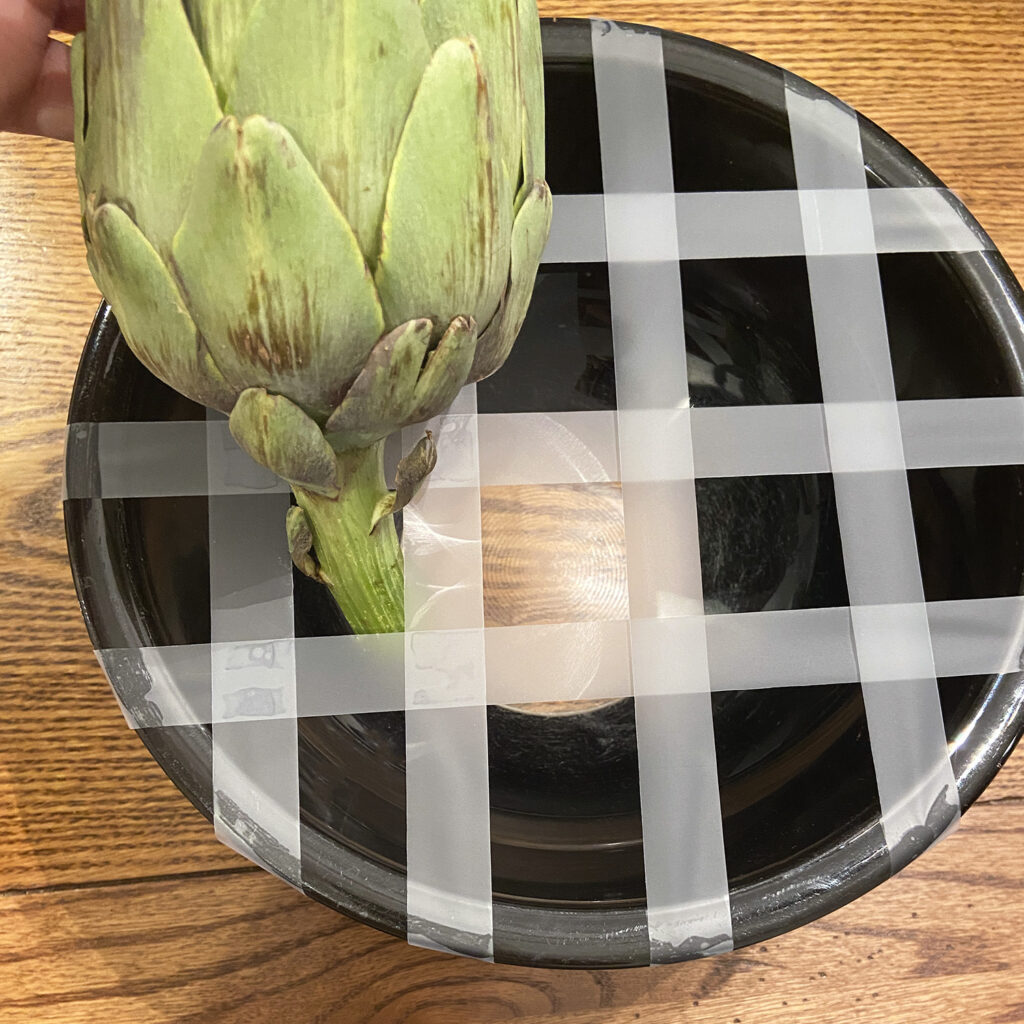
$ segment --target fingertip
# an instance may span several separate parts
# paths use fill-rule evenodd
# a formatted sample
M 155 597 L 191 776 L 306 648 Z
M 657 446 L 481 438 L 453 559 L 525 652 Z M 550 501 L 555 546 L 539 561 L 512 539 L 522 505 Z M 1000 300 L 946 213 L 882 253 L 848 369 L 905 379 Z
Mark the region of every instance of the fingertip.
M 42 106 L 39 107 L 36 113 L 34 134 L 62 141 L 72 142 L 74 138 L 74 115 L 71 103 Z
M 49 137 L 65 141 L 72 141 L 74 137 L 74 116 L 70 66 L 70 48 L 64 44 L 51 39 L 43 60 L 41 72 L 34 88 L 9 127 L 13 131 Z

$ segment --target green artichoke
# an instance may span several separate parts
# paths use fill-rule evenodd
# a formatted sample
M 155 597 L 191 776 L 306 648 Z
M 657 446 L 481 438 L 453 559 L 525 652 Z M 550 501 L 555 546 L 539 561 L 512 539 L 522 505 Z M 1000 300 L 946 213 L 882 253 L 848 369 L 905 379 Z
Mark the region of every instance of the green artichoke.
M 551 196 L 544 179 L 544 103 L 540 30 L 535 0 L 87 0 L 87 30 L 73 41 L 77 166 L 90 268 L 135 354 L 154 375 L 195 401 L 231 415 L 231 432 L 250 454 L 290 483 L 297 499 L 286 528 L 296 566 L 328 584 L 352 625 L 361 633 L 404 629 L 401 555 L 392 515 L 410 497 L 437 457 L 428 437 L 403 461 L 397 494 L 390 494 L 383 475 L 383 440 L 393 432 L 443 413 L 463 386 L 494 373 L 505 361 L 525 318 L 551 219 Z

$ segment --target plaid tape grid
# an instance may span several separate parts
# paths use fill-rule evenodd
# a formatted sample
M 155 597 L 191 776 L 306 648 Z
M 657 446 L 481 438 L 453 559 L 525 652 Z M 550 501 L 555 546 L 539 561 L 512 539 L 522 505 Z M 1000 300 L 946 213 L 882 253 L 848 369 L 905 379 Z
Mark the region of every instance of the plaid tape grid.
M 485 959 L 495 958 L 488 777 L 487 707 L 541 702 L 634 699 L 647 899 L 645 918 L 652 964 L 731 949 L 733 928 L 712 724 L 711 694 L 725 690 L 860 683 L 863 691 L 885 838 L 894 871 L 956 825 L 960 813 L 935 682 L 942 677 L 1019 671 L 1024 640 L 1024 597 L 926 602 L 907 482 L 907 469 L 1024 464 L 1024 397 L 897 401 L 877 263 L 882 253 L 985 252 L 992 245 L 952 194 L 936 188 L 868 189 L 856 115 L 830 96 L 788 75 L 784 84 L 798 185 L 794 191 L 675 193 L 662 36 L 596 21 L 592 33 L 604 195 L 558 195 L 546 264 L 606 264 L 611 297 L 616 409 L 568 412 L 479 412 L 477 388 L 466 389 L 450 412 L 433 423 L 442 456 L 426 490 L 405 513 L 406 629 L 405 635 L 295 637 L 292 572 L 282 533 L 288 490 L 238 450 L 219 415 L 200 422 L 71 424 L 68 435 L 68 500 L 196 495 L 209 499 L 211 644 L 100 650 L 98 656 L 113 684 L 126 673 L 150 680 L 143 708 L 121 704 L 132 727 L 212 725 L 214 814 L 217 836 L 250 859 L 302 887 L 297 719 L 388 711 L 405 711 L 408 939 L 415 944 Z M 481 487 L 568 484 L 621 484 L 628 616 L 538 625 L 488 626 L 485 621 Z M 806 259 L 823 401 L 799 404 L 692 407 L 679 261 L 776 256 Z M 834 482 L 849 606 L 708 614 L 703 591 L 696 483 L 708 478 L 828 474 Z M 549 671 L 583 659 L 586 671 Z

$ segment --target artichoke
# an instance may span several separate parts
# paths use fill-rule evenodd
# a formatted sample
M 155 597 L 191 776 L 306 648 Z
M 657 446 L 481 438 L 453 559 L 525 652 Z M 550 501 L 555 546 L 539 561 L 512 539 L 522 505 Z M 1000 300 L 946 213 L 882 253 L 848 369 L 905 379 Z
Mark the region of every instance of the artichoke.
M 540 29 L 535 0 L 87 0 L 87 30 L 73 41 L 77 170 L 90 268 L 134 353 L 150 371 L 184 396 L 230 415 L 231 431 L 244 449 L 291 484 L 296 500 L 285 526 L 295 565 L 328 585 L 353 627 L 363 633 L 404 629 L 401 553 L 393 516 L 413 494 L 437 458 L 429 435 L 403 460 L 394 494 L 383 478 L 383 443 L 389 434 L 443 413 L 463 386 L 494 373 L 505 361 L 525 318 L 551 219 L 551 194 L 544 180 L 544 105 Z

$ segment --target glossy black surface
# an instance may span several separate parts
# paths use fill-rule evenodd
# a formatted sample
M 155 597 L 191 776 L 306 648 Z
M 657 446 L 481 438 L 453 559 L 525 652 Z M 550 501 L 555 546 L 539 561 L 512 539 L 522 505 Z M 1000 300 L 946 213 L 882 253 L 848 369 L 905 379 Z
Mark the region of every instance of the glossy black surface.
M 488 714 L 496 956 L 505 961 L 571 966 L 644 964 L 648 955 L 643 916 L 644 884 L 632 702 L 623 701 L 588 715 L 544 718 L 492 707 Z M 878 803 L 860 687 L 853 685 L 714 694 L 714 725 L 736 944 L 754 942 L 825 913 L 883 880 L 892 868 L 878 826 Z M 404 935 L 405 788 L 403 715 L 376 714 L 298 722 L 304 882 L 311 895 L 378 926 Z M 210 640 L 206 498 L 68 501 L 66 515 L 72 566 L 93 640 L 102 648 L 204 643 Z M 898 393 L 902 399 L 1022 394 L 1020 292 L 999 255 L 885 255 L 880 262 Z M 821 401 L 804 260 L 788 258 L 681 263 L 691 395 L 697 406 Z M 699 481 L 698 502 L 707 612 L 844 605 L 847 597 L 831 479 L 807 476 Z M 670 110 L 676 122 L 710 127 L 674 151 L 676 183 L 680 190 L 793 188 L 795 184 L 780 71 L 744 56 L 685 37 L 667 36 Z M 597 264 L 542 268 L 529 320 L 506 368 L 478 388 L 482 413 L 616 408 L 607 269 Z M 1019 594 L 1024 573 L 1024 476 L 1019 467 L 911 472 L 911 495 L 927 595 L 930 600 Z M 546 25 L 550 181 L 557 194 L 601 191 L 596 106 L 587 23 Z M 963 807 L 972 802 L 1008 753 L 1021 727 L 1022 691 L 1018 677 L 942 680 L 939 688 Z M 203 418 L 204 412 L 158 383 L 130 355 L 109 312 L 102 312 L 86 348 L 69 418 L 73 422 Z M 171 777 L 204 813 L 210 814 L 210 738 L 207 729 L 143 729 L 142 737 Z M 873 185 L 939 184 L 908 153 L 868 122 L 861 122 L 868 180 Z M 325 591 L 296 574 L 296 636 L 330 635 L 348 629 Z M 146 681 L 114 680 L 128 698 Z

